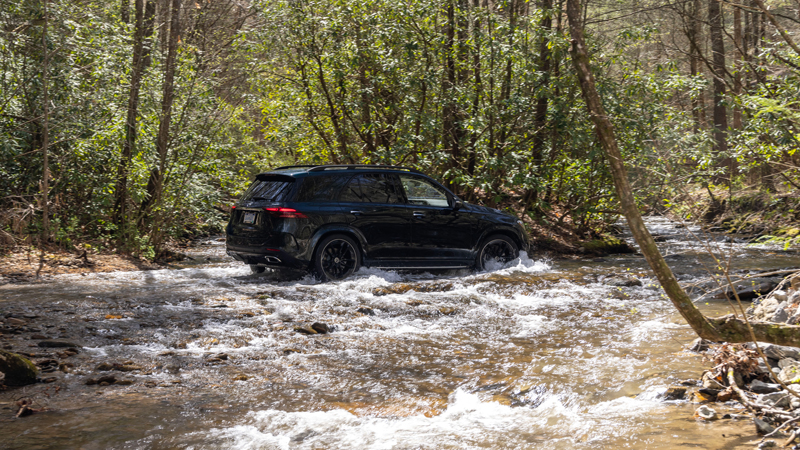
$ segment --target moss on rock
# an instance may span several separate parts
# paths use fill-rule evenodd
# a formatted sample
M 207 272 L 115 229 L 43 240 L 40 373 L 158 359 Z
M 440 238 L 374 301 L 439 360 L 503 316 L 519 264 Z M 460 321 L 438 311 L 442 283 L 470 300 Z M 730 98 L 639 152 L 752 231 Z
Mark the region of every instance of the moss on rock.
M 0 372 L 5 373 L 5 384 L 11 386 L 20 386 L 35 383 L 38 375 L 38 370 L 34 364 L 29 360 L 17 354 L 2 350 L 0 350 Z
M 583 243 L 582 246 L 587 252 L 601 255 L 605 254 L 622 253 L 633 253 L 634 249 L 629 244 L 623 240 L 609 235 L 601 235 L 600 238 L 591 240 Z

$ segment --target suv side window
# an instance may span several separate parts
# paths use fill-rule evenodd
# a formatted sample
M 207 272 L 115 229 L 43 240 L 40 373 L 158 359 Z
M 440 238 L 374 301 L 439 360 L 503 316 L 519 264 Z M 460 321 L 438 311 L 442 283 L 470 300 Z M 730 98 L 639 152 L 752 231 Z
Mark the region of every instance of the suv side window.
M 321 175 L 319 176 L 309 176 L 304 179 L 298 191 L 296 202 L 331 202 L 335 201 L 339 193 L 348 180 L 348 176 L 338 175 Z
M 391 204 L 402 203 L 402 198 L 395 184 L 392 179 L 384 174 L 361 174 L 353 177 L 341 192 L 339 199 L 342 202 L 355 202 Z
M 405 191 L 409 204 L 414 205 L 426 206 L 449 207 L 449 201 L 446 192 L 438 186 L 423 178 L 406 175 L 399 175 L 400 181 Z

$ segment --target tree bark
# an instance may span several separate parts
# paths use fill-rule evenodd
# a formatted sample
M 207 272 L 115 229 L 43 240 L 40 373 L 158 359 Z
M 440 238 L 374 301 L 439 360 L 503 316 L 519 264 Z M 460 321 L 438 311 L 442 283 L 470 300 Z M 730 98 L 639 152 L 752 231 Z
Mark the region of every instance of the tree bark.
M 49 197 L 50 183 L 49 150 L 49 99 L 48 86 L 49 54 L 47 46 L 48 22 L 48 12 L 47 8 L 48 0 L 43 0 L 43 22 L 42 41 L 43 51 L 42 78 L 43 104 L 42 133 L 42 147 L 43 167 L 41 183 L 42 232 L 42 240 L 45 242 L 49 240 L 50 232 L 50 220 Z
M 618 148 L 612 124 L 604 110 L 590 68 L 588 55 L 584 41 L 578 0 L 567 0 L 567 13 L 570 23 L 570 31 L 572 42 L 570 52 L 586 105 L 595 127 L 598 139 L 606 155 L 615 184 L 616 191 L 625 216 L 633 235 L 648 263 L 675 307 L 692 328 L 700 337 L 715 341 L 743 342 L 755 339 L 782 345 L 796 345 L 800 340 L 800 326 L 793 326 L 763 323 L 752 323 L 752 332 L 747 322 L 732 315 L 719 318 L 708 319 L 702 315 L 679 284 L 657 248 L 654 240 L 647 229 L 636 206 L 621 154 Z
M 172 106 L 174 101 L 174 81 L 177 52 L 177 46 L 180 28 L 180 0 L 172 0 L 170 15 L 170 28 L 168 50 L 165 65 L 165 71 L 162 93 L 162 109 L 159 122 L 159 127 L 156 144 L 159 161 L 158 172 L 156 178 L 156 200 L 157 205 L 163 195 L 171 121 Z
M 741 95 L 743 86 L 742 82 L 743 62 L 743 41 L 741 20 L 741 8 L 733 6 L 734 34 L 734 43 L 735 47 L 734 58 L 735 69 L 734 76 L 734 90 L 733 94 L 737 97 Z M 733 128 L 739 130 L 742 128 L 742 109 L 736 104 L 734 104 L 733 111 Z
M 125 129 L 125 139 L 117 169 L 115 192 L 115 201 L 113 211 L 113 221 L 117 227 L 118 241 L 118 250 L 122 251 L 124 246 L 123 229 L 125 225 L 128 199 L 128 179 L 132 156 L 135 150 L 136 143 L 139 96 L 143 71 L 144 23 L 144 0 L 135 0 L 135 23 L 131 78 L 130 83 Z
M 713 99 L 714 106 L 713 111 L 713 132 L 715 144 L 715 150 L 721 157 L 719 163 L 720 167 L 727 167 L 729 171 L 728 176 L 732 175 L 731 167 L 732 161 L 728 156 L 727 135 L 728 124 L 726 107 L 724 103 L 726 90 L 724 79 L 725 73 L 725 51 L 723 38 L 722 13 L 719 0 L 708 0 L 708 9 L 712 57 L 713 90 L 714 94 Z

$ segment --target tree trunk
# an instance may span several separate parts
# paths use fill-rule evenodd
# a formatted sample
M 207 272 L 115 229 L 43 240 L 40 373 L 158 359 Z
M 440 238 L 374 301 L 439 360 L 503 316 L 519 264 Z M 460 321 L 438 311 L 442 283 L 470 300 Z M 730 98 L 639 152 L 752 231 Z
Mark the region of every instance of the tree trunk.
M 743 342 L 755 339 L 782 345 L 796 345 L 800 340 L 800 326 L 793 326 L 763 323 L 752 323 L 752 330 L 748 327 L 748 323 L 732 315 L 719 318 L 708 319 L 702 315 L 679 284 L 657 248 L 654 240 L 647 229 L 636 206 L 621 154 L 618 148 L 612 125 L 603 107 L 596 89 L 583 36 L 578 0 L 567 0 L 567 13 L 570 23 L 570 32 L 572 39 L 570 51 L 584 100 L 595 127 L 598 139 L 606 155 L 615 184 L 616 192 L 625 216 L 633 235 L 648 263 L 675 307 L 693 329 L 700 337 L 715 341 Z
M 735 47 L 734 58 L 734 90 L 733 94 L 738 98 L 742 93 L 743 52 L 743 42 L 741 20 L 741 9 L 738 7 L 733 7 L 734 33 L 734 43 Z M 734 103 L 733 112 L 733 128 L 738 130 L 742 129 L 742 112 L 740 107 Z
M 690 11 L 688 35 L 690 47 L 689 53 L 690 63 L 690 72 L 692 77 L 696 77 L 701 75 L 701 57 L 700 45 L 702 34 L 701 19 L 699 16 L 701 12 L 701 5 L 700 0 L 692 0 L 692 7 Z M 699 130 L 707 128 L 706 112 L 705 107 L 706 103 L 705 98 L 705 90 L 701 90 L 697 97 L 692 99 L 692 108 L 694 131 L 696 134 Z
M 42 232 L 42 241 L 45 242 L 49 240 L 50 234 L 50 218 L 49 201 L 50 179 L 49 156 L 49 99 L 48 86 L 49 54 L 47 46 L 48 22 L 48 13 L 47 8 L 48 0 L 43 0 L 43 22 L 42 41 L 43 51 L 42 78 L 43 104 L 42 133 L 42 145 L 43 167 L 41 183 Z
M 155 191 L 155 203 L 156 212 L 151 240 L 158 255 L 163 236 L 160 218 L 164 217 L 164 212 L 159 209 L 163 202 L 167 164 L 172 108 L 174 100 L 174 81 L 178 40 L 180 32 L 180 14 L 181 0 L 171 0 L 170 27 L 167 57 L 165 63 L 165 72 L 163 85 L 162 106 L 156 145 L 159 161 L 158 171 L 156 172 Z
M 546 121 L 548 109 L 548 92 L 550 73 L 550 60 L 549 37 L 543 37 L 539 44 L 539 69 L 542 74 L 542 82 L 538 88 L 540 92 L 537 99 L 534 121 L 534 128 L 533 151 L 532 159 L 537 168 L 542 164 L 545 142 L 545 138 L 547 134 L 546 125 Z M 548 35 L 552 28 L 552 0 L 541 0 L 541 8 L 543 11 L 543 17 L 540 23 L 540 29 Z M 536 192 L 533 190 L 531 195 L 535 197 Z
M 123 252 L 124 242 L 124 230 L 126 219 L 126 211 L 128 200 L 128 181 L 130 166 L 136 143 L 139 96 L 143 69 L 144 25 L 144 0 L 135 0 L 135 22 L 132 67 L 125 127 L 125 139 L 117 169 L 115 192 L 115 202 L 113 212 L 113 222 L 117 225 L 118 245 L 118 250 Z
M 710 28 L 711 49 L 713 54 L 712 61 L 713 89 L 714 93 L 713 126 L 713 132 L 715 144 L 715 151 L 720 157 L 719 166 L 728 168 L 728 176 L 732 176 L 732 159 L 728 156 L 727 135 L 728 124 L 726 107 L 724 103 L 726 90 L 724 79 L 725 73 L 725 51 L 723 37 L 722 14 L 719 0 L 708 0 L 708 9 Z

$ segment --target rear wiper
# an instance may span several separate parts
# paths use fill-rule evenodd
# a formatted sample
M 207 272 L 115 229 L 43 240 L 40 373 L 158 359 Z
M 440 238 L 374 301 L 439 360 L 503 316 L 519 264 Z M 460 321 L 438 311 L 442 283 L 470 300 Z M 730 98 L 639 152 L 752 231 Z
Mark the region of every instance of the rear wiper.
M 255 197 L 253 197 L 252 200 L 261 200 L 274 201 L 274 199 L 270 198 L 263 197 L 257 196 Z

